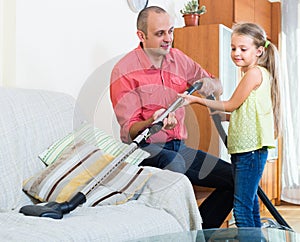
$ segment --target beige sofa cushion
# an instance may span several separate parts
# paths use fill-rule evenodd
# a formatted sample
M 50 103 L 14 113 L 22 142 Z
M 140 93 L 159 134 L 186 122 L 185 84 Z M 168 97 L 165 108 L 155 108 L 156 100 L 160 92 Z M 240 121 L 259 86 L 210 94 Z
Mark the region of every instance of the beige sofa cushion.
M 23 189 L 27 193 L 42 202 L 56 201 L 60 203 L 71 200 L 78 192 L 82 192 L 85 188 L 86 201 L 83 206 L 93 206 L 107 204 L 114 205 L 124 203 L 133 197 L 143 186 L 150 177 L 151 173 L 138 166 L 123 162 L 117 167 L 113 156 L 105 153 L 99 148 L 79 139 L 76 143 L 72 143 L 65 149 L 60 154 L 56 155 L 57 159 L 45 169 L 25 181 Z
M 62 152 L 75 142 L 79 140 L 83 140 L 87 143 L 92 144 L 98 147 L 106 153 L 116 157 L 123 154 L 128 145 L 118 141 L 110 135 L 106 134 L 103 130 L 89 123 L 85 122 L 77 129 L 66 136 L 60 139 L 53 144 L 47 149 L 38 156 L 46 165 L 52 164 Z M 136 149 L 133 153 L 128 156 L 125 161 L 131 164 L 138 164 L 146 158 L 149 157 L 149 153 L 146 152 L 140 149 Z

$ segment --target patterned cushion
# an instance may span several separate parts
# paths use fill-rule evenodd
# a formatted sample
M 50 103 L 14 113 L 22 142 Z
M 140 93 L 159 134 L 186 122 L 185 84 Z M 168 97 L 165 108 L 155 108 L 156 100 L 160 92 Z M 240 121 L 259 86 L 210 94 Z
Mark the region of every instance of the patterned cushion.
M 56 160 L 44 170 L 24 182 L 23 190 L 35 198 L 43 202 L 51 201 L 62 202 L 70 200 L 73 196 L 84 188 L 87 200 L 84 206 L 93 206 L 107 204 L 118 204 L 123 203 L 134 196 L 143 186 L 150 177 L 151 173 L 136 165 L 123 162 L 116 168 L 113 161 L 114 157 L 105 153 L 97 147 L 87 143 L 83 140 L 79 140 L 70 145 L 56 156 Z M 93 186 L 95 182 L 100 185 Z
M 77 140 L 83 140 L 88 143 L 94 145 L 98 147 L 103 151 L 113 156 L 117 156 L 121 154 L 128 146 L 128 145 L 121 142 L 115 140 L 112 136 L 108 135 L 102 130 L 88 123 L 85 123 L 77 130 L 71 133 L 65 137 L 59 140 L 49 147 L 49 148 L 39 155 L 39 158 L 47 165 L 52 164 L 57 158 L 60 154 Z M 149 156 L 149 154 L 141 149 L 136 149 L 126 160 L 127 163 L 134 164 L 138 165 L 140 162 Z

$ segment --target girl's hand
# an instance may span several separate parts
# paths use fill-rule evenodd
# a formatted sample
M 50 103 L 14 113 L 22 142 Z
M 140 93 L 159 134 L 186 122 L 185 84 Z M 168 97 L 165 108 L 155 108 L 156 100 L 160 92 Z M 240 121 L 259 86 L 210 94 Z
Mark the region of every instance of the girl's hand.
M 218 111 L 214 111 L 210 113 L 211 116 L 215 115 L 219 115 L 221 119 L 221 121 L 229 121 L 230 119 L 230 114 L 226 112 Z
M 183 98 L 184 99 L 182 103 L 181 102 L 181 106 L 186 106 L 192 103 L 196 103 L 197 101 L 199 104 L 199 99 L 201 98 L 192 95 L 184 94 L 178 94 L 178 96 Z

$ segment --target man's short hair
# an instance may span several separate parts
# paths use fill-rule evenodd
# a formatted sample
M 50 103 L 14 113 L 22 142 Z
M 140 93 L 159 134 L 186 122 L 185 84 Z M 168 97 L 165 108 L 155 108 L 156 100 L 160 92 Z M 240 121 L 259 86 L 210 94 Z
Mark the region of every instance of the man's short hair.
M 141 31 L 147 35 L 148 17 L 150 12 L 154 12 L 159 14 L 160 13 L 167 13 L 163 8 L 156 6 L 150 6 L 140 11 L 137 20 L 137 29 Z

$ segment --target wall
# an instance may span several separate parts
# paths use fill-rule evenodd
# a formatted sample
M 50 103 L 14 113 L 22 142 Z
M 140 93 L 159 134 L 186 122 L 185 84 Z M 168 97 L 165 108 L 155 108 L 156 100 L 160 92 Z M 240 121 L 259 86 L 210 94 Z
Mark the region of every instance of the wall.
M 99 0 L 0 0 L 0 85 L 27 88 L 43 89 L 66 92 L 78 99 L 78 104 L 92 122 L 118 137 L 118 130 L 109 99 L 108 92 L 110 70 L 119 57 L 139 45 L 136 33 L 136 20 L 137 14 L 131 11 L 126 0 L 109 1 Z M 187 0 L 149 0 L 149 6 L 158 5 L 166 9 L 174 18 L 176 27 L 183 27 L 183 19 L 179 12 Z
M 0 24 L 3 38 L 1 52 L 3 59 L 1 66 L 2 78 L 2 84 L 10 86 L 41 88 L 66 92 L 76 97 L 85 81 L 94 70 L 112 58 L 128 51 L 137 46 L 138 42 L 136 35 L 136 21 L 137 13 L 132 12 L 129 8 L 126 0 L 110 1 L 87 0 L 1 0 L 0 5 L 4 10 L 5 16 L 2 15 Z M 185 1 L 150 0 L 148 5 L 159 5 L 174 13 L 176 8 L 180 9 Z M 176 26 L 182 25 L 181 16 L 177 16 Z
M 0 0 L 0 85 L 8 85 L 10 80 L 15 80 L 15 66 L 16 52 L 15 54 L 16 47 L 15 14 L 15 0 Z
M 0 86 L 4 85 L 3 84 L 3 31 L 4 33 L 3 28 L 3 13 L 4 15 L 3 8 L 3 2 L 4 1 L 0 0 Z

